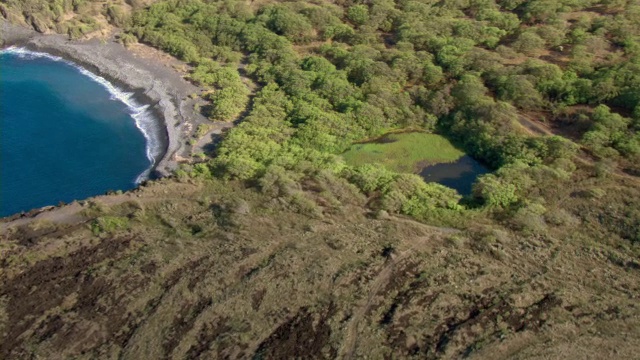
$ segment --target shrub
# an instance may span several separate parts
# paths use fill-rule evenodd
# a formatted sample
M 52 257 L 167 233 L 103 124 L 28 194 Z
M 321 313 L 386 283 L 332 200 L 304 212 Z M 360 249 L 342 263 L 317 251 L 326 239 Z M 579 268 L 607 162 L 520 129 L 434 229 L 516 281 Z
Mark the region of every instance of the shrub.
M 545 41 L 539 35 L 532 31 L 528 31 L 521 34 L 513 44 L 513 48 L 522 53 L 528 55 L 533 55 L 539 50 L 543 48 L 545 44 Z
M 367 5 L 355 5 L 348 8 L 347 13 L 347 18 L 354 24 L 359 26 L 363 25 L 367 23 L 369 19 L 369 11 Z
M 536 203 L 532 203 L 517 210 L 512 219 L 513 224 L 517 229 L 526 233 L 542 233 L 547 229 L 547 225 L 543 216 L 543 214 L 547 211 L 543 205 Z
M 125 12 L 120 6 L 116 5 L 112 5 L 106 8 L 106 16 L 110 24 L 119 27 L 124 27 L 127 23 L 129 19 Z
M 118 36 L 118 41 L 126 47 L 128 47 L 131 45 L 136 43 L 137 42 L 137 38 L 133 35 L 128 33 L 123 33 L 125 34 L 120 34 L 119 38 Z
M 305 195 L 305 192 L 297 191 L 290 195 L 289 200 L 298 213 L 313 217 L 321 217 L 322 213 L 320 209 L 316 203 Z
M 103 216 L 95 219 L 91 224 L 91 230 L 94 235 L 99 235 L 103 233 L 111 233 L 120 230 L 129 228 L 129 220 L 125 217 L 107 216 Z
M 516 187 L 514 184 L 504 181 L 495 175 L 491 174 L 487 174 L 478 178 L 473 187 L 473 196 L 481 200 L 486 206 L 491 207 L 505 208 L 517 202 L 519 199 L 516 193 Z

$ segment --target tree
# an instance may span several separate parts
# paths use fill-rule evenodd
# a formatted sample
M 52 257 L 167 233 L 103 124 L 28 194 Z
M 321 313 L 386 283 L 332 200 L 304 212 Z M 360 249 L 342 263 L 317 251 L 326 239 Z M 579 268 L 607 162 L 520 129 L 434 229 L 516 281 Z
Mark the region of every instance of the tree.
M 264 8 L 260 17 L 265 19 L 266 26 L 277 34 L 282 35 L 286 37 L 293 42 L 298 43 L 302 43 L 310 40 L 313 36 L 313 28 L 306 17 L 291 10 L 283 5 L 275 5 Z
M 533 31 L 525 31 L 519 35 L 517 39 L 513 44 L 513 48 L 522 53 L 529 56 L 534 55 L 538 51 L 544 47 L 545 41 L 537 34 Z
M 474 197 L 482 201 L 485 205 L 489 207 L 506 208 L 519 200 L 516 194 L 516 188 L 514 184 L 508 183 L 503 181 L 498 177 L 492 174 L 480 176 L 473 187 L 473 193 Z
M 361 26 L 365 24 L 369 21 L 369 8 L 365 5 L 355 5 L 348 8 L 347 13 L 347 17 L 354 25 Z
M 506 78 L 499 87 L 499 96 L 501 100 L 511 101 L 515 105 L 520 108 L 530 110 L 540 108 L 544 103 L 541 95 L 530 81 L 528 76 L 520 75 L 513 75 Z

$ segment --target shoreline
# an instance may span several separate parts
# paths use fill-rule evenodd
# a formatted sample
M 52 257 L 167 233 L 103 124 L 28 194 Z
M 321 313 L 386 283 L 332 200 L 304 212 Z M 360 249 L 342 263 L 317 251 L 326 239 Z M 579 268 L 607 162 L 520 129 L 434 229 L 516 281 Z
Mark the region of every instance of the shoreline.
M 62 35 L 45 35 L 26 28 L 11 24 L 4 20 L 0 20 L 2 32 L 0 43 L 2 50 L 12 46 L 24 48 L 31 51 L 43 52 L 69 61 L 110 82 L 119 89 L 133 94 L 132 98 L 139 104 L 148 105 L 148 110 L 158 124 L 154 130 L 158 131 L 157 138 L 161 140 L 162 153 L 154 159 L 154 163 L 150 171 L 150 178 L 169 176 L 178 166 L 177 160 L 184 155 L 188 134 L 193 127 L 192 122 L 187 121 L 187 116 L 199 123 L 205 119 L 202 115 L 194 111 L 192 101 L 188 96 L 193 93 L 199 92 L 199 88 L 187 81 L 175 70 L 149 60 L 140 58 L 121 44 L 112 41 L 106 42 L 95 39 L 80 41 L 71 41 Z

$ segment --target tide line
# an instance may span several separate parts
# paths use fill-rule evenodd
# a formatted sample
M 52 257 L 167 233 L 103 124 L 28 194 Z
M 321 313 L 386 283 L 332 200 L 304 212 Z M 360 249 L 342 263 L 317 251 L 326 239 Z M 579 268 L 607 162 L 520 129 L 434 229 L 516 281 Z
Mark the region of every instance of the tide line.
M 44 58 L 70 65 L 84 75 L 88 77 L 102 86 L 108 91 L 112 100 L 119 101 L 126 106 L 131 117 L 134 121 L 136 126 L 141 132 L 145 138 L 146 144 L 146 155 L 151 165 L 147 169 L 137 176 L 134 183 L 138 184 L 148 179 L 151 171 L 162 154 L 163 150 L 163 143 L 158 130 L 158 122 L 148 105 L 139 104 L 134 98 L 133 93 L 125 92 L 114 85 L 104 78 L 91 72 L 83 67 L 77 64 L 57 56 L 42 52 L 33 51 L 20 47 L 9 47 L 0 51 L 0 54 L 10 54 L 25 59 L 29 59 Z

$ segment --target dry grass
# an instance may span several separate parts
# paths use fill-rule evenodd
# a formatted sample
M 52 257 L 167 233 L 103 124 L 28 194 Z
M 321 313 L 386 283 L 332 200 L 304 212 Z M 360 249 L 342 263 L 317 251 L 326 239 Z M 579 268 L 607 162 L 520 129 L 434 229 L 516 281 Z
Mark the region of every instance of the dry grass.
M 279 201 L 232 183 L 193 181 L 178 183 L 168 178 L 131 194 L 102 198 L 97 216 L 127 216 L 131 227 L 93 236 L 83 218 L 77 224 L 49 222 L 5 224 L 2 245 L 3 278 L 0 293 L 0 329 L 4 333 L 0 349 L 3 358 L 41 356 L 74 357 L 83 352 L 90 358 L 247 358 L 257 354 L 265 358 L 318 357 L 322 358 L 399 357 L 434 358 L 458 358 L 466 354 L 478 358 L 523 358 L 529 356 L 559 357 L 585 353 L 604 355 L 615 349 L 620 357 L 634 357 L 634 343 L 640 339 L 634 294 L 639 290 L 637 250 L 621 246 L 625 240 L 597 241 L 594 235 L 606 230 L 594 225 L 575 233 L 577 216 L 598 217 L 599 208 L 584 212 L 585 198 L 571 196 L 571 189 L 554 188 L 558 202 L 545 205 L 550 210 L 562 205 L 568 213 L 556 218 L 572 218 L 543 232 L 520 236 L 495 224 L 469 225 L 469 231 L 459 232 L 431 227 L 403 218 L 371 219 L 360 198 L 343 198 L 338 212 L 317 202 L 319 216 L 313 217 L 290 211 Z M 636 196 L 624 187 L 610 187 L 586 177 L 575 185 L 606 188 L 609 194 L 622 197 Z M 625 343 L 619 333 L 609 329 L 625 331 Z

